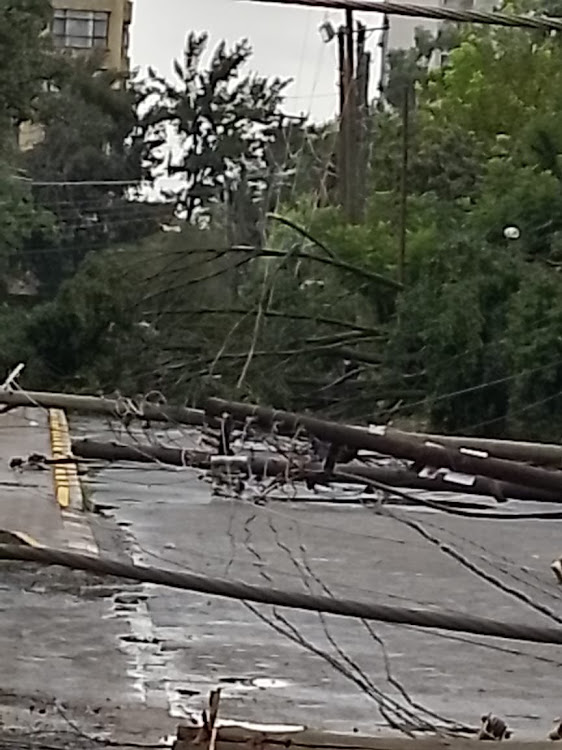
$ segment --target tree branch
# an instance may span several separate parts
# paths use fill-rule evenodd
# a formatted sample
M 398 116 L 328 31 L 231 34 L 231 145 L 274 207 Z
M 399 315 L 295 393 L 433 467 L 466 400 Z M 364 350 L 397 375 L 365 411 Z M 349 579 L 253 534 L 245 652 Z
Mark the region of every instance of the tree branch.
M 380 330 L 371 327 L 313 314 L 293 313 L 275 310 L 265 310 L 262 314 L 266 317 L 274 317 L 292 320 L 302 320 L 345 328 L 351 330 L 380 335 Z M 252 311 L 242 308 L 218 308 L 206 307 L 195 309 L 184 309 L 163 311 L 161 315 L 202 315 L 206 314 L 229 315 L 246 315 Z

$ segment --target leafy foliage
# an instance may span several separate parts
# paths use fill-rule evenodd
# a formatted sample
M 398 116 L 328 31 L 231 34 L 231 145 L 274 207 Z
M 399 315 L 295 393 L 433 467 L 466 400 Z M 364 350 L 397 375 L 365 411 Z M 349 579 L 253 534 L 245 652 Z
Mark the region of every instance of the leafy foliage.
M 37 188 L 32 192 L 9 171 L 0 175 L 1 274 L 7 282 L 11 270 L 33 268 L 50 291 L 56 296 L 30 311 L 3 308 L 5 365 L 24 357 L 32 384 L 80 389 L 163 390 L 168 396 L 194 403 L 211 394 L 269 402 L 281 407 L 319 410 L 336 417 L 381 420 L 448 431 L 561 439 L 562 420 L 556 417 L 562 386 L 559 273 L 562 263 L 562 109 L 559 46 L 555 38 L 534 31 L 446 26 L 435 36 L 419 32 L 414 49 L 390 56 L 386 99 L 373 108 L 369 125 L 370 153 L 364 221 L 349 225 L 337 204 L 337 123 L 312 124 L 283 115 L 284 82 L 246 72 L 251 53 L 247 42 L 217 48 L 204 64 L 207 35 L 190 35 L 172 84 L 151 70 L 146 80 L 118 88 L 114 74 L 92 75 L 97 63 L 53 58 L 48 72 L 54 91 L 40 93 L 34 84 L 12 111 L 35 112 L 46 128 L 44 141 L 24 158 L 27 171 L 37 181 L 146 180 L 166 187 L 166 202 L 150 207 L 124 187 Z M 401 191 L 403 103 L 405 94 L 411 97 L 406 184 L 406 285 L 396 283 L 404 207 Z M 539 6 L 525 0 L 525 12 Z
M 140 199 L 135 185 L 143 178 L 143 139 L 137 112 L 138 95 L 134 87 L 126 85 L 121 75 L 115 72 L 99 70 L 100 60 L 96 57 L 80 59 L 59 55 L 55 60 L 48 90 L 39 97 L 36 104 L 36 117 L 43 131 L 42 141 L 24 155 L 23 161 L 27 174 L 38 184 L 34 189 L 36 202 L 50 211 L 56 219 L 56 235 L 36 233 L 30 240 L 27 255 L 31 268 L 43 285 L 43 293 L 53 293 L 62 279 L 76 271 L 81 261 L 89 251 L 131 241 L 158 230 L 160 218 L 170 213 L 166 207 L 150 205 Z
M 51 9 L 47 0 L 24 0 L 14 3 L 3 0 L 0 4 L 0 64 L 2 71 L 0 82 L 0 286 L 4 297 L 12 280 L 26 268 L 20 252 L 24 244 L 36 231 L 47 232 L 52 225 L 49 214 L 34 205 L 28 182 L 24 179 L 20 169 L 17 147 L 18 126 L 33 114 L 44 79 L 50 69 L 49 44 L 43 33 L 50 17 Z
M 53 387 L 65 387 L 71 390 L 108 390 L 118 385 L 130 391 L 149 382 L 150 367 L 145 378 L 141 377 L 139 365 L 151 344 L 152 340 L 137 311 L 139 272 L 138 262 L 125 261 L 121 252 L 108 251 L 87 258 L 74 278 L 62 285 L 55 299 L 36 307 L 26 316 L 21 345 L 29 351 L 29 370 L 32 384 L 48 383 Z
M 244 211 L 251 214 L 253 204 L 260 199 L 268 183 L 267 148 L 283 125 L 283 118 L 280 108 L 283 90 L 287 83 L 277 78 L 271 81 L 253 74 L 243 75 L 242 71 L 251 56 L 251 49 L 247 41 L 240 42 L 230 51 L 223 42 L 212 53 L 208 69 L 202 68 L 202 59 L 207 47 L 207 34 L 188 36 L 183 59 L 175 62 L 176 81 L 173 85 L 151 70 L 143 89 L 147 104 L 144 125 L 148 128 L 153 174 L 177 180 L 177 186 L 167 188 L 166 195 L 174 198 L 177 207 L 188 221 L 220 203 L 229 203 L 234 196 L 242 203 L 236 212 L 237 221 L 256 224 L 252 216 L 244 217 Z M 177 142 L 172 149 L 167 148 L 170 132 Z
M 499 133 L 518 138 L 528 127 L 530 119 L 559 112 L 562 101 L 560 90 L 560 64 L 562 52 L 556 37 L 544 36 L 539 32 L 488 26 L 464 32 L 460 45 L 450 52 L 450 63 L 441 74 L 436 75 L 428 86 L 425 99 L 439 121 L 454 123 L 490 145 Z
M 0 124 L 4 134 L 6 128 L 16 126 L 32 116 L 35 100 L 38 95 L 49 68 L 47 54 L 49 43 L 44 34 L 52 12 L 49 0 L 19 0 L 15 3 L 8 0 L 0 0 L 0 67 L 2 74 L 0 81 Z

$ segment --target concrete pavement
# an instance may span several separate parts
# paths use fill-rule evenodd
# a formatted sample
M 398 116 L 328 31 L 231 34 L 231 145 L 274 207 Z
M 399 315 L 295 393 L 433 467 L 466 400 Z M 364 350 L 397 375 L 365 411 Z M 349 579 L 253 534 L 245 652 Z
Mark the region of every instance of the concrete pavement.
M 304 613 L 276 613 L 262 607 L 263 619 L 239 603 L 149 586 L 129 586 L 70 572 L 2 564 L 0 650 L 5 677 L 0 692 L 0 719 L 20 729 L 35 727 L 38 704 L 44 708 L 39 725 L 56 728 L 59 739 L 72 726 L 97 737 L 108 729 L 113 739 L 136 737 L 146 743 L 173 729 L 178 717 L 188 717 L 205 705 L 209 688 L 222 686 L 221 716 L 273 724 L 299 724 L 339 731 L 377 732 L 382 726 L 378 703 L 391 697 L 421 716 L 422 708 L 469 725 L 478 725 L 481 714 L 491 711 L 502 715 L 521 737 L 544 738 L 559 712 L 558 686 L 562 655 L 557 647 L 535 646 L 381 626 L 370 632 L 359 622 Z M 395 517 L 383 517 L 360 508 L 272 503 L 260 508 L 238 500 L 212 499 L 209 485 L 192 469 L 115 465 L 95 470 L 86 480 L 89 495 L 102 512 L 87 516 L 98 549 L 112 556 L 257 583 L 322 592 L 326 586 L 336 595 L 413 606 L 437 607 L 508 620 L 542 622 L 546 619 L 507 593 L 501 593 L 404 524 L 404 518 L 414 521 L 506 585 L 551 608 L 554 618 L 562 617 L 559 591 L 548 565 L 559 553 L 560 523 L 470 520 L 411 510 L 393 510 Z M 22 505 L 17 527 L 71 546 L 61 512 L 41 521 Z M 43 483 L 46 473 L 25 473 L 10 481 Z M 88 422 L 73 434 L 106 432 L 104 424 Z M 31 451 L 22 436 L 22 450 L 5 449 L 11 455 L 26 455 Z M 275 625 L 305 640 L 305 647 L 275 629 Z M 339 671 L 327 662 L 326 653 L 342 665 Z M 397 681 L 411 698 L 408 705 Z
M 64 458 L 71 454 L 69 433 L 65 413 L 59 410 L 20 409 L 0 415 L 0 533 L 8 534 L 15 533 L 23 542 L 69 548 L 95 555 L 98 551 L 87 520 L 82 511 L 82 493 L 75 464 L 61 464 L 50 469 L 42 466 L 32 467 L 28 466 L 10 467 L 10 461 L 15 458 L 26 459 L 33 454 L 56 458 Z
M 17 740 L 19 747 L 37 735 L 54 745 L 91 746 L 91 738 L 110 737 L 115 741 L 157 741 L 162 733 L 173 730 L 173 723 L 165 713 L 147 705 L 138 692 L 127 640 L 133 636 L 129 621 L 131 604 L 140 596 L 137 587 L 57 568 L 44 568 L 30 564 L 0 562 L 0 648 L 2 671 L 0 690 L 0 743 Z M 12 532 L 33 543 L 92 552 L 92 544 L 114 554 L 110 532 L 93 516 L 89 518 L 80 511 L 81 498 L 77 496 L 71 473 L 58 471 L 10 468 L 10 459 L 36 453 L 47 456 L 65 453 L 65 415 L 49 416 L 45 411 L 20 409 L 0 416 L 0 531 L 0 540 L 13 541 Z
M 29 536 L 41 543 L 61 546 L 65 546 L 65 536 L 62 518 L 56 505 L 52 474 L 50 470 L 30 470 L 20 471 L 10 468 L 10 462 L 12 458 L 29 456 L 33 453 L 48 456 L 51 452 L 48 418 L 46 413 L 33 409 L 20 409 L 0 415 L 0 530 L 19 532 Z
M 506 586 L 550 608 L 554 618 L 562 618 L 560 591 L 548 566 L 560 551 L 561 522 L 479 520 L 394 508 L 394 518 L 377 515 L 363 508 L 270 503 L 262 508 L 237 500 L 211 499 L 209 487 L 192 469 L 115 465 L 90 477 L 91 497 L 105 507 L 105 515 L 126 530 L 128 546 L 138 561 L 256 583 L 323 593 L 325 585 L 336 595 L 413 606 L 436 607 L 499 619 L 554 624 L 513 596 L 489 584 L 403 523 L 411 519 Z M 562 655 L 559 648 L 425 632 L 402 627 L 376 626 L 385 648 L 360 622 L 296 612 L 285 613 L 289 626 L 266 608 L 264 621 L 239 603 L 147 586 L 146 613 L 164 665 L 155 670 L 148 663 L 145 679 L 149 692 L 164 693 L 172 715 L 185 716 L 202 707 L 210 687 L 223 686 L 222 715 L 256 722 L 300 724 L 336 731 L 376 732 L 382 724 L 376 697 L 383 693 L 405 704 L 394 679 L 398 679 L 415 704 L 468 725 L 478 725 L 482 714 L 492 711 L 504 716 L 520 738 L 544 738 L 559 712 L 558 686 Z M 274 630 L 275 624 L 305 637 L 307 648 Z M 326 660 L 326 652 L 344 668 L 338 672 Z M 371 698 L 357 684 L 367 679 Z M 501 510 L 521 507 L 508 502 Z

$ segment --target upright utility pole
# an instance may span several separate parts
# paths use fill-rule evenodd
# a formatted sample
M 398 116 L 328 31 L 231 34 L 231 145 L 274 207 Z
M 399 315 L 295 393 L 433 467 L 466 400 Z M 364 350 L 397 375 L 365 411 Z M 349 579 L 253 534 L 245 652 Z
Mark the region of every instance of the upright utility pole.
M 357 34 L 357 61 L 356 84 L 357 112 L 357 126 L 358 130 L 356 142 L 357 164 L 357 176 L 355 200 L 355 219 L 362 222 L 365 218 L 368 166 L 370 153 L 369 142 L 370 129 L 369 124 L 369 88 L 371 55 L 365 50 L 366 40 L 366 27 L 359 22 Z
M 401 283 L 404 283 L 405 277 L 406 248 L 407 214 L 408 178 L 409 138 L 409 88 L 407 84 L 404 87 L 402 114 L 402 146 L 400 180 L 400 224 L 399 247 L 398 270 L 398 278 Z
M 353 14 L 351 10 L 345 10 L 345 65 L 344 69 L 346 90 L 344 104 L 345 142 L 346 181 L 344 211 L 349 220 L 353 221 L 355 217 L 355 207 L 357 176 L 356 161 L 356 151 L 355 147 L 357 134 L 356 109 L 354 30 Z
M 387 77 L 387 59 L 390 23 L 388 14 L 384 14 L 381 35 L 378 45 L 379 49 L 380 63 L 379 82 L 378 86 L 379 104 L 382 104 L 384 93 L 386 89 Z
M 338 176 L 340 201 L 347 219 L 351 222 L 357 223 L 363 219 L 365 202 L 366 180 L 368 101 L 370 55 L 365 51 L 366 29 L 361 23 L 355 29 L 352 10 L 345 10 L 345 25 L 338 30 L 338 55 L 340 94 L 340 120 L 338 154 Z
M 339 80 L 339 126 L 337 156 L 337 181 L 340 205 L 345 208 L 347 205 L 348 182 L 347 147 L 347 118 L 346 113 L 347 109 L 346 105 L 347 99 L 347 63 L 345 30 L 343 26 L 338 29 L 338 58 Z

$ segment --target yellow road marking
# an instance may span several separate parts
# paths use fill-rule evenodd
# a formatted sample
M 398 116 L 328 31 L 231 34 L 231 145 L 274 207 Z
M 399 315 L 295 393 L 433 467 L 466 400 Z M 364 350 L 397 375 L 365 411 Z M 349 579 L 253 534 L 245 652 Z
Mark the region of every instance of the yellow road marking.
M 67 420 L 64 411 L 52 408 L 49 412 L 49 422 L 52 454 L 54 459 L 65 459 L 72 456 L 71 443 Z M 79 483 L 76 465 L 75 463 L 53 465 L 53 474 L 57 504 L 62 508 L 69 508 L 71 500 L 71 489 L 79 489 Z

